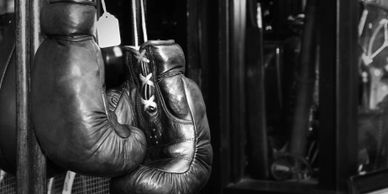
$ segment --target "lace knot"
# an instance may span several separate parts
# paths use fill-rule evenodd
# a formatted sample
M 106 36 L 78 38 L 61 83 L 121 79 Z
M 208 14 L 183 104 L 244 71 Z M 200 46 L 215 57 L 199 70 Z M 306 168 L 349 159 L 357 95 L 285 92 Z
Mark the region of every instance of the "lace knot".
M 143 103 L 144 107 L 144 111 L 150 110 L 152 111 L 156 109 L 157 105 L 155 102 L 155 98 L 154 95 L 152 96 L 148 99 L 145 99 L 141 98 L 141 102 Z
M 146 50 L 144 50 L 142 51 L 136 55 L 136 58 L 138 59 L 138 63 L 139 62 L 149 63 L 151 61 L 145 57 Z

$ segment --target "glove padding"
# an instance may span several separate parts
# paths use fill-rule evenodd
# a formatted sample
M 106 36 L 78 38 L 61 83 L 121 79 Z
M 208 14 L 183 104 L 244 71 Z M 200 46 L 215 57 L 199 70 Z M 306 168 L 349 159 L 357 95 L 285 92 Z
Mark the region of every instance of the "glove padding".
M 32 119 L 37 138 L 45 155 L 59 166 L 83 174 L 99 176 L 116 176 L 126 173 L 139 165 L 143 160 L 146 150 L 146 141 L 143 131 L 131 125 L 134 119 L 130 114 L 119 122 L 116 117 L 114 111 L 110 111 L 104 80 L 105 72 L 100 49 L 95 42 L 94 31 L 96 12 L 96 4 L 89 0 L 53 0 L 41 11 L 41 24 L 42 30 L 48 37 L 41 45 L 36 54 L 34 67 L 32 71 L 32 87 L 31 91 L 32 109 Z M 131 112 L 135 101 L 127 99 L 129 95 L 124 95 L 116 102 L 120 108 L 114 110 L 126 112 Z M 107 95 L 126 94 L 130 91 L 112 91 Z
M 185 68 L 185 61 L 182 49 L 172 41 L 151 41 L 144 44 L 138 52 L 134 51 L 135 63 L 130 65 L 131 71 L 138 89 L 137 102 L 138 123 L 139 128 L 143 129 L 147 139 L 147 154 L 144 163 L 137 169 L 125 176 L 111 179 L 111 193 L 118 194 L 122 193 L 145 194 L 197 193 L 204 185 L 210 176 L 212 159 L 212 148 L 210 142 L 210 132 L 207 119 L 205 105 L 199 88 L 195 83 L 183 75 Z

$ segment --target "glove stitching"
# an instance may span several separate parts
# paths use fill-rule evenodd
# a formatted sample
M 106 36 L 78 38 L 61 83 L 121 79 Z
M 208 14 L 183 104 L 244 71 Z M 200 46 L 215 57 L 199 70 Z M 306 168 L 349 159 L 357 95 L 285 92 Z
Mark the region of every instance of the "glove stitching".
M 182 119 L 175 116 L 169 111 L 166 104 L 162 94 L 161 91 L 161 90 L 158 84 L 157 83 L 155 87 L 156 91 L 156 94 L 159 100 L 162 107 L 163 112 L 165 113 L 167 118 L 172 120 L 178 123 L 185 124 L 191 124 L 192 122 L 192 120 Z
M 113 109 L 108 108 L 110 109 L 108 110 L 115 112 L 119 103 L 121 100 L 124 94 L 124 91 L 122 90 L 111 90 L 113 91 L 109 92 L 108 96 L 109 100 L 110 98 L 109 103 Z M 112 101 L 112 99 L 115 99 L 115 101 Z
M 93 0 L 74 0 L 70 1 L 66 0 L 50 0 L 49 3 L 50 4 L 63 3 L 76 4 L 87 5 L 96 7 L 97 5 L 95 1 Z
M 198 146 L 198 140 L 197 129 L 196 120 L 194 119 L 194 115 L 192 111 L 192 107 L 190 107 L 190 105 L 187 101 L 187 103 L 189 107 L 190 115 L 193 123 L 194 137 L 195 138 L 194 145 L 194 152 L 192 156 L 192 159 L 190 163 L 189 167 L 186 172 L 183 173 L 185 174 L 190 172 L 192 168 L 196 159 L 197 159 L 198 149 L 197 144 Z M 181 80 L 183 87 L 183 88 L 185 92 L 185 96 L 188 102 L 189 99 L 187 97 L 187 91 L 186 84 L 184 80 L 181 75 Z
M 47 35 L 47 38 L 50 39 L 65 41 L 74 42 L 80 42 L 90 40 L 94 40 L 94 37 L 91 35 L 84 35 L 78 34 L 80 35 Z

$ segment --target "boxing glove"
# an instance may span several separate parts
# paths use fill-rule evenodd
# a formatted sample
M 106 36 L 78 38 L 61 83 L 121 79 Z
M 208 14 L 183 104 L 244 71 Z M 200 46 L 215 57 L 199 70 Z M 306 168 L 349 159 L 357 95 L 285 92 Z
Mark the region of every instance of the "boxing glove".
M 138 91 L 136 99 L 137 103 L 137 124 L 145 133 L 148 147 L 145 160 L 138 168 L 127 175 L 111 179 L 111 193 L 119 194 L 123 193 L 140 194 L 163 194 L 182 193 L 186 194 L 197 193 L 207 181 L 211 173 L 212 155 L 212 148 L 210 142 L 210 135 L 205 106 L 200 89 L 194 82 L 184 76 L 185 66 L 185 59 L 182 49 L 172 41 L 149 41 L 141 46 L 140 50 L 128 49 L 135 61 L 129 65 L 133 80 L 129 83 L 135 83 Z
M 107 93 L 105 89 L 105 72 L 103 60 L 100 49 L 96 43 L 94 38 L 96 14 L 96 5 L 94 1 L 88 0 L 52 0 L 41 10 L 41 31 L 46 34 L 47 38 L 40 46 L 35 56 L 32 74 L 31 98 L 32 102 L 32 119 L 37 138 L 45 155 L 56 164 L 64 168 L 83 174 L 98 176 L 116 176 L 130 171 L 143 161 L 146 150 L 146 140 L 143 132 L 132 124 L 134 120 L 134 101 L 130 99 L 130 91 L 124 91 L 127 87 L 122 87 Z M 125 116 L 117 118 L 114 111 L 122 111 Z M 115 99 L 116 107 L 112 108 L 110 101 Z

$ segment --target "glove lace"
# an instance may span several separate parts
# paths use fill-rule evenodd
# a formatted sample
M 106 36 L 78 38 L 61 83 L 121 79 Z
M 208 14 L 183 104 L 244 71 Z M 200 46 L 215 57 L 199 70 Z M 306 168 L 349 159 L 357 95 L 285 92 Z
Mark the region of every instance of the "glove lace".
M 153 74 L 149 72 L 149 68 L 148 65 L 150 61 L 145 56 L 145 50 L 144 50 L 137 55 L 138 62 L 141 64 L 142 73 L 139 74 L 139 77 L 142 84 L 143 93 L 143 97 L 141 97 L 141 101 L 144 106 L 144 111 L 152 111 L 156 109 L 157 105 L 155 101 L 155 96 L 153 95 L 153 91 L 154 83 L 152 80 Z

